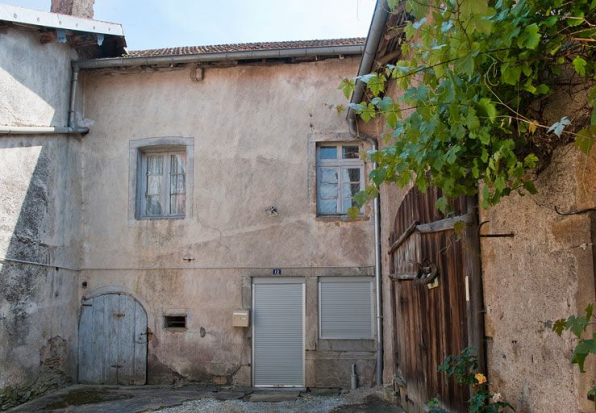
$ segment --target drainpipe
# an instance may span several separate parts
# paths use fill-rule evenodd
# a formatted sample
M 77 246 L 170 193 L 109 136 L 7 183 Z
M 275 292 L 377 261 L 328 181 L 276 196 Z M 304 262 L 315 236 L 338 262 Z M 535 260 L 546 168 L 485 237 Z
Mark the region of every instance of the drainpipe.
M 376 372 L 376 377 L 377 385 L 381 386 L 383 383 L 383 326 L 382 303 L 382 278 L 381 267 L 380 210 L 379 195 L 373 201 L 375 266 L 374 269 L 376 296 L 377 345 Z M 376 5 L 359 68 L 358 77 L 370 73 L 381 37 L 385 27 L 389 13 L 386 0 L 378 0 Z M 359 132 L 357 128 L 355 113 L 350 107 L 347 112 L 347 118 L 350 135 L 368 142 L 372 145 L 372 150 L 377 150 L 378 146 L 375 138 L 366 135 Z M 363 82 L 357 81 L 350 103 L 360 103 L 363 97 L 365 88 Z M 375 161 L 372 165 L 373 169 L 376 169 L 378 165 Z
M 89 128 L 78 128 L 76 125 L 75 113 L 77 88 L 78 80 L 79 68 L 73 64 L 72 69 L 71 85 L 68 116 L 68 126 L 64 127 L 59 126 L 37 127 L 0 126 L 0 135 L 36 135 L 59 134 L 85 134 L 89 132 Z

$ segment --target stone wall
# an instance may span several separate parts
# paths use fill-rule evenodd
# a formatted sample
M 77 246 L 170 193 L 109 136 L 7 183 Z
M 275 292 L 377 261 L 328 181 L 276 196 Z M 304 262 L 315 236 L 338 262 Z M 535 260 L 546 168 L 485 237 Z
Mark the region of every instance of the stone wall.
M 78 275 L 73 269 L 78 268 L 81 250 L 79 234 L 81 195 L 79 164 L 80 142 L 64 136 L 0 136 L 0 410 L 73 382 L 76 377 Z M 66 45 L 51 44 L 41 45 L 37 34 L 26 30 L 10 28 L 0 43 L 0 115 L 0 124 L 10 126 L 65 126 L 69 95 L 70 63 L 73 53 Z M 7 258 L 31 263 L 7 261 Z
M 596 302 L 594 279 L 594 212 L 567 216 L 556 214 L 555 207 L 562 211 L 576 211 L 596 205 L 596 189 L 594 183 L 596 168 L 595 153 L 589 159 L 570 145 L 558 149 L 547 169 L 541 173 L 536 183 L 538 195 L 504 197 L 498 206 L 481 212 L 481 220 L 490 221 L 483 228 L 483 233 L 515 233 L 515 238 L 481 238 L 487 346 L 487 355 L 489 378 L 495 391 L 499 392 L 521 412 L 571 411 L 593 411 L 593 403 L 586 399 L 587 390 L 595 384 L 593 363 L 588 364 L 587 373 L 580 376 L 577 365 L 571 365 L 570 361 L 575 342 L 567 332 L 560 339 L 551 329 L 551 321 L 583 312 L 587 304 Z

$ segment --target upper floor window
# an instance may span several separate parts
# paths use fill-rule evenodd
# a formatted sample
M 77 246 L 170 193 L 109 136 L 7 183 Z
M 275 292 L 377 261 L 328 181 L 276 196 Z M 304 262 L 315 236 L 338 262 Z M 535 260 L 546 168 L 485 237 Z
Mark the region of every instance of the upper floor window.
M 138 181 L 140 185 L 140 218 L 181 218 L 185 216 L 186 192 L 186 154 L 184 149 L 145 151 L 141 153 L 140 177 Z
M 324 144 L 317 147 L 317 215 L 341 215 L 346 214 L 349 208 L 357 205 L 352 198 L 357 192 L 364 189 L 363 170 L 363 164 L 358 145 L 342 144 Z

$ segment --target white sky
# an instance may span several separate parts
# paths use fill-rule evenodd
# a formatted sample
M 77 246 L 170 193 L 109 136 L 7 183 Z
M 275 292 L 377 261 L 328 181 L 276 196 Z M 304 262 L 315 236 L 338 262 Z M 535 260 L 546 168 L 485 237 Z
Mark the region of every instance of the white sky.
M 185 0 L 95 0 L 95 19 L 123 24 L 129 50 L 183 46 L 271 41 L 325 39 L 366 36 L 374 8 L 375 0 Z M 51 0 L 0 0 L 0 1 L 17 6 L 49 11 Z

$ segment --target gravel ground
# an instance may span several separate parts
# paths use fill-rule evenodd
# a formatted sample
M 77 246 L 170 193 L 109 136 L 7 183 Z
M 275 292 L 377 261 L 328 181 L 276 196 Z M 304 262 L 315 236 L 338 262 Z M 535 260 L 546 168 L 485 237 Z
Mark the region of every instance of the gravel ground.
M 380 395 L 377 389 L 360 389 L 338 396 L 313 396 L 308 393 L 302 393 L 300 397 L 295 401 L 285 402 L 253 402 L 241 400 L 234 400 L 220 401 L 209 397 L 197 400 L 186 402 L 179 406 L 158 410 L 155 412 L 168 413 L 193 413 L 197 412 L 204 413 L 277 413 L 281 412 L 286 413 L 327 413 L 332 411 L 340 412 L 339 406 L 350 405 L 359 405 L 356 410 L 350 409 L 350 411 L 370 411 L 360 405 L 364 406 L 370 402 L 371 398 L 376 399 L 375 395 Z

